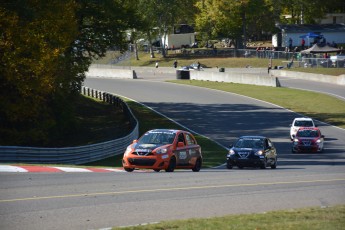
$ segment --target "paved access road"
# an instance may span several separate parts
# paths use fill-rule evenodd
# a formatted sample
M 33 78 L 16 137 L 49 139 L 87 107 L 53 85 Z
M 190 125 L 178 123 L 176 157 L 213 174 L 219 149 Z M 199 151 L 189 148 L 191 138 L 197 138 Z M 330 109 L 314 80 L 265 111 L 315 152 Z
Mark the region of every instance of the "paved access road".
M 239 135 L 258 134 L 269 136 L 277 146 L 279 155 L 279 162 L 277 170 L 239 169 L 229 170 L 224 168 L 202 170 L 199 174 L 184 170 L 171 173 L 160 172 L 134 173 L 0 173 L 0 229 L 93 229 L 153 222 L 171 219 L 183 219 L 193 217 L 209 217 L 237 213 L 247 213 L 312 206 L 325 206 L 337 204 L 345 204 L 345 131 L 326 124 L 318 123 L 327 138 L 325 153 L 319 154 L 291 154 L 289 137 L 289 123 L 298 115 L 267 103 L 236 95 L 213 90 L 167 83 L 158 81 L 147 81 L 143 79 L 131 80 L 87 79 L 85 85 L 94 88 L 129 97 L 147 105 L 199 133 L 209 137 L 226 146 L 233 142 Z

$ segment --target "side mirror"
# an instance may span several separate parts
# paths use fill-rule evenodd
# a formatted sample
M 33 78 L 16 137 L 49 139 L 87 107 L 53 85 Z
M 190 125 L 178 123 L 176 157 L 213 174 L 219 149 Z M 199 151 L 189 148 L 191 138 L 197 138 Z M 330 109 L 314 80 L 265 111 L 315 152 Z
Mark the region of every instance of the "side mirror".
M 229 148 L 233 148 L 234 145 L 232 144 L 230 144 Z
M 177 147 L 184 147 L 184 145 L 185 147 L 184 142 L 178 142 Z

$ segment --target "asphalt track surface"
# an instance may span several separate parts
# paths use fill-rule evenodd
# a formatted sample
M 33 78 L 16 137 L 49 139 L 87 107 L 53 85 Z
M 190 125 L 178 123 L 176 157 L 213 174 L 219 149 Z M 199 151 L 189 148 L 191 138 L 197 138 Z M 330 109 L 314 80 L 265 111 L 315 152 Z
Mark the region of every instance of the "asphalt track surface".
M 97 229 L 115 226 L 125 226 L 166 220 L 183 219 L 194 217 L 209 217 L 240 213 L 254 213 L 275 210 L 314 206 L 326 206 L 345 203 L 345 131 L 327 124 L 317 122 L 322 132 L 326 135 L 325 152 L 321 154 L 292 154 L 289 138 L 289 125 L 294 117 L 299 115 L 268 103 L 229 93 L 200 88 L 162 82 L 165 78 L 174 77 L 157 75 L 143 76 L 135 80 L 87 79 L 85 85 L 89 87 L 128 97 L 142 103 L 171 118 L 188 128 L 212 139 L 224 146 L 229 146 L 239 135 L 256 134 L 265 135 L 271 138 L 278 150 L 279 161 L 277 170 L 239 169 L 228 170 L 223 167 L 215 169 L 204 169 L 197 173 L 187 170 L 176 171 L 172 173 L 159 172 L 131 173 L 106 172 L 102 173 L 0 173 L 0 229 Z M 322 89 L 328 88 L 319 84 Z M 284 82 L 291 84 L 292 80 Z

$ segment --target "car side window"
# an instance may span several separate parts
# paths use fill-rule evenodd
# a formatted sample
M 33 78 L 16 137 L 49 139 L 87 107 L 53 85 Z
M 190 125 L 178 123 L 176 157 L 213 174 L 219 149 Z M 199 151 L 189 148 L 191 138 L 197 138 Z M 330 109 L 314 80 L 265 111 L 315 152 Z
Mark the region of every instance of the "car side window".
M 196 144 L 194 139 L 190 134 L 186 134 L 186 138 L 188 145 L 192 145 Z
M 178 142 L 183 142 L 186 146 L 185 137 L 184 139 L 184 134 L 182 133 L 180 133 L 178 137 Z
M 272 148 L 273 146 L 273 144 L 270 140 L 266 139 L 268 144 L 269 145 L 267 146 Z

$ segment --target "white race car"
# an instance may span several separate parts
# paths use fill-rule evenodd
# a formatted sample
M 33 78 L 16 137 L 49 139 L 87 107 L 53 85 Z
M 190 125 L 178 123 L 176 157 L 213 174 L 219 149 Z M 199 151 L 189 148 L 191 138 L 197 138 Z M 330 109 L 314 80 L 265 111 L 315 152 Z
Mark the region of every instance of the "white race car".
M 293 140 L 295 135 L 300 127 L 316 127 L 315 123 L 314 122 L 311 118 L 307 118 L 302 117 L 298 118 L 295 118 L 290 126 L 290 139 Z

